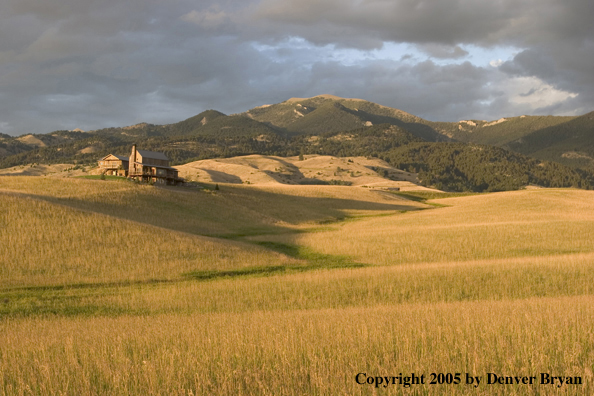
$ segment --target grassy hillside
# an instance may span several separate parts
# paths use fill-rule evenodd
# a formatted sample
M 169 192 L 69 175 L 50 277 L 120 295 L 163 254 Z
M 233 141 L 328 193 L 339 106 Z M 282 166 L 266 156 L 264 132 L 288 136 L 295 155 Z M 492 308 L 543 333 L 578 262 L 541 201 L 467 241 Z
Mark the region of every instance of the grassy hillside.
M 499 146 L 504 146 L 509 143 L 517 140 L 536 131 L 546 128 L 554 128 L 559 125 L 570 121 L 576 117 L 544 116 L 520 116 L 505 118 L 489 122 L 480 120 L 464 120 L 457 123 L 442 124 L 445 131 L 458 141 Z
M 472 120 L 462 121 L 454 125 L 442 123 L 440 127 L 444 133 L 459 141 L 500 146 L 537 159 L 556 162 L 578 168 L 593 168 L 594 143 L 592 139 L 594 128 L 594 112 L 577 117 L 529 116 L 506 118 L 491 122 Z
M 353 129 L 360 128 L 365 125 L 365 121 L 354 112 L 336 102 L 328 102 L 321 105 L 314 110 L 302 116 L 298 116 L 296 120 L 289 124 L 286 128 L 289 132 L 309 134 L 317 134 L 329 132 L 335 132 L 346 131 Z
M 125 181 L 110 181 L 75 179 L 58 179 L 27 177 L 2 177 L 0 190 L 25 194 L 36 199 L 74 208 L 113 216 L 176 231 L 208 236 L 232 236 L 238 234 L 279 233 L 290 232 L 301 223 L 332 222 L 363 211 L 390 211 L 413 210 L 424 205 L 363 189 L 354 189 L 347 194 L 342 187 L 324 186 L 293 186 L 298 188 L 261 187 L 252 189 L 241 186 L 226 185 L 218 191 L 193 189 L 189 188 L 167 189 L 148 186 Z
M 431 122 L 399 110 L 358 99 L 347 99 L 326 95 L 310 98 L 293 98 L 278 104 L 261 106 L 240 114 L 228 116 L 214 110 L 209 110 L 181 122 L 167 125 L 138 124 L 133 126 L 86 132 L 59 131 L 43 135 L 28 135 L 15 138 L 0 138 L 0 169 L 33 164 L 71 164 L 88 167 L 107 154 L 128 155 L 133 142 L 141 149 L 164 152 L 176 165 L 199 160 L 259 154 L 288 157 L 304 154 L 340 156 L 373 156 L 389 161 L 393 167 L 405 163 L 415 163 L 414 168 L 423 169 L 425 184 L 454 191 L 487 191 L 518 189 L 530 183 L 546 186 L 589 188 L 592 184 L 594 144 L 591 140 L 594 126 L 592 113 L 579 117 L 523 116 L 490 121 L 464 120 L 457 123 Z M 489 152 L 487 163 L 481 162 L 486 158 L 472 154 L 479 143 L 500 146 L 523 155 L 515 155 L 487 146 L 480 149 Z M 446 156 L 446 162 L 464 163 L 463 168 L 455 164 L 435 165 L 437 154 Z M 552 161 L 568 166 L 588 169 L 571 171 L 562 166 L 552 165 L 541 161 Z M 419 154 L 418 142 L 441 143 L 427 144 L 423 152 L 431 151 L 431 155 Z M 466 146 L 460 143 L 453 150 L 452 139 L 471 144 Z M 522 154 L 540 160 L 533 162 Z M 391 152 L 398 147 L 398 154 Z
M 143 123 L 127 127 L 111 128 L 87 132 L 79 132 L 59 131 L 43 135 L 28 135 L 24 137 L 4 139 L 0 140 L 0 167 L 9 167 L 34 163 L 52 164 L 61 163 L 95 164 L 98 159 L 110 153 L 121 155 L 129 154 L 131 144 L 136 143 L 142 148 L 165 152 L 173 159 L 185 156 L 193 157 L 198 156 L 201 148 L 179 148 L 193 138 L 203 138 L 222 153 L 226 146 L 224 139 L 230 138 L 235 141 L 254 138 L 261 135 L 275 137 L 280 131 L 257 121 L 241 116 L 228 116 L 214 110 L 210 110 L 178 123 L 166 125 L 155 125 Z
M 218 118 L 225 117 L 227 116 L 222 113 L 215 110 L 207 110 L 197 115 L 180 122 L 176 124 L 177 129 L 179 135 L 189 134 L 196 130 L 200 129 L 205 125 L 212 122 Z
M 325 253 L 340 251 L 363 262 L 385 265 L 437 262 L 451 263 L 474 260 L 493 260 L 493 263 L 514 265 L 522 262 L 519 258 L 555 255 L 586 254 L 591 255 L 594 251 L 589 242 L 594 236 L 594 215 L 588 211 L 592 205 L 589 201 L 594 195 L 591 191 L 534 189 L 518 192 L 512 192 L 443 199 L 431 201 L 449 207 L 402 216 L 398 220 L 391 218 L 381 218 L 343 225 L 340 229 L 314 234 L 280 236 L 274 240 L 304 245 Z M 560 257 L 547 261 L 552 265 Z M 552 240 L 555 247 L 551 247 Z
M 278 131 L 269 126 L 254 120 L 245 117 L 235 116 L 227 116 L 222 113 L 213 110 L 209 110 L 191 118 L 176 124 L 168 125 L 166 135 L 173 136 L 195 135 L 218 136 L 256 136 L 264 134 L 267 135 L 271 134 L 275 135 Z
M 3 226 L 0 230 L 2 264 L 0 276 L 3 280 L 3 287 L 20 285 L 65 285 L 81 283 L 97 283 L 162 281 L 182 279 L 185 273 L 192 271 L 219 271 L 256 266 L 300 265 L 297 261 L 255 246 L 220 241 L 94 213 L 74 211 L 67 205 L 60 205 L 19 195 L 4 194 L 0 193 L 0 210 Z
M 256 128 L 251 136 L 236 135 L 231 127 L 218 134 L 189 136 L 174 138 L 151 138 L 138 145 L 140 149 L 163 152 L 172 160 L 174 165 L 217 157 L 229 157 L 259 154 L 281 157 L 290 157 L 305 154 L 345 157 L 356 157 L 360 156 L 382 158 L 392 166 L 409 173 L 421 173 L 420 178 L 425 186 L 454 191 L 491 191 L 519 189 L 531 183 L 548 187 L 572 187 L 591 188 L 594 178 L 591 171 L 580 171 L 558 164 L 536 160 L 495 147 L 456 143 L 423 143 L 421 139 L 399 127 L 387 124 L 381 124 L 345 132 L 331 132 L 318 135 L 300 135 L 288 138 Z M 24 154 L 37 161 L 46 160 L 50 163 L 64 163 L 70 153 L 81 152 L 80 147 L 87 147 L 88 141 L 83 141 L 64 149 L 48 147 Z M 127 155 L 131 144 L 118 143 L 110 146 L 114 154 Z M 75 158 L 88 158 L 93 165 L 100 152 L 75 154 Z M 210 123 L 218 129 L 217 121 L 228 117 L 219 117 Z M 19 156 L 6 158 L 3 163 L 9 163 Z M 78 168 L 87 163 L 74 160 Z M 382 176 L 389 178 L 386 170 Z M 343 171 L 336 171 L 337 175 Z
M 374 103 L 358 99 L 346 99 L 328 95 L 322 95 L 311 98 L 293 98 L 279 104 L 257 107 L 242 114 L 254 119 L 286 130 L 294 134 L 321 134 L 329 132 L 344 132 L 359 129 L 363 126 L 369 126 L 379 124 L 390 124 L 404 129 L 416 137 L 431 141 L 438 141 L 449 140 L 446 136 L 434 129 L 432 123 L 397 109 L 388 108 Z
M 376 158 L 356 157 L 340 157 L 309 155 L 293 157 L 282 157 L 253 155 L 221 159 L 196 161 L 177 167 L 181 176 L 189 180 L 201 182 L 259 185 L 338 185 L 361 186 L 380 189 L 397 188 L 404 191 L 428 189 L 419 185 L 416 175 L 393 168 L 386 162 Z
M 484 378 L 478 389 L 462 385 L 419 385 L 412 389 L 392 385 L 385 393 L 488 395 L 495 389 L 484 382 L 488 372 L 504 375 L 557 375 L 582 377 L 583 385 L 499 385 L 508 394 L 592 394 L 594 303 L 593 193 L 589 191 L 542 189 L 431 200 L 430 206 L 353 187 L 312 186 L 234 187 L 225 184 L 218 193 L 177 188 L 164 189 L 121 182 L 93 180 L 53 180 L 33 177 L 1 178 L 0 247 L 4 273 L 0 278 L 0 391 L 4 394 L 192 394 L 197 395 L 220 394 L 376 394 L 374 386 L 356 384 L 356 374 L 385 375 L 461 372 Z M 198 233 L 226 233 L 226 239 L 205 238 Z M 400 213 L 407 208 L 433 208 Z M 173 243 L 152 243 L 157 239 Z
M 588 167 L 592 168 L 594 164 L 593 160 L 594 156 L 594 142 L 592 138 L 594 135 L 594 111 L 582 116 L 574 118 L 556 126 L 543 128 L 526 135 L 520 139 L 511 142 L 507 145 L 513 150 L 528 155 L 574 166 Z
M 360 156 L 380 158 L 388 162 L 391 167 L 410 173 L 418 173 L 424 186 L 453 191 L 493 191 L 516 190 L 531 184 L 548 187 L 566 187 L 591 188 L 594 184 L 593 171 L 576 169 L 553 162 L 538 160 L 497 147 L 482 145 L 440 142 L 436 143 L 426 142 L 402 128 L 387 123 L 344 132 L 331 132 L 318 135 L 298 135 L 286 141 L 280 138 L 268 140 L 241 140 L 241 144 L 229 147 L 227 154 L 241 154 L 262 153 L 275 156 L 291 157 L 300 154 L 312 154 L 342 157 L 355 157 Z M 390 180 L 387 167 L 381 175 Z M 239 183 L 245 178 L 235 177 Z M 196 159 L 208 158 L 204 156 Z

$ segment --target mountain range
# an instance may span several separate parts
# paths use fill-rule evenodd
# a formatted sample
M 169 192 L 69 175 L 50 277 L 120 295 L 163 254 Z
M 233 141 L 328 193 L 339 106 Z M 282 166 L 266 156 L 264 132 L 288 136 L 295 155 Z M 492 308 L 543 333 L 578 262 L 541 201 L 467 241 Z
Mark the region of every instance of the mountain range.
M 260 106 L 238 114 L 226 115 L 215 110 L 209 110 L 177 123 L 165 125 L 141 124 L 90 131 L 57 131 L 45 134 L 29 134 L 16 137 L 0 134 L 0 164 L 2 168 L 31 163 L 66 163 L 91 164 L 109 153 L 127 155 L 132 142 L 145 149 L 165 152 L 176 164 L 220 156 L 226 157 L 246 154 L 295 155 L 304 152 L 334 155 L 364 155 L 388 158 L 390 150 L 438 144 L 439 150 L 467 150 L 478 145 L 487 147 L 497 161 L 501 156 L 532 161 L 537 165 L 546 160 L 568 166 L 583 177 L 583 172 L 594 171 L 594 112 L 574 117 L 546 116 L 526 116 L 503 118 L 493 121 L 463 119 L 458 122 L 432 122 L 397 109 L 358 99 L 350 99 L 327 95 L 321 95 L 310 98 L 293 98 L 277 104 Z M 398 158 L 421 158 L 407 154 Z M 428 170 L 419 163 L 416 170 Z M 495 154 L 495 147 L 503 149 Z

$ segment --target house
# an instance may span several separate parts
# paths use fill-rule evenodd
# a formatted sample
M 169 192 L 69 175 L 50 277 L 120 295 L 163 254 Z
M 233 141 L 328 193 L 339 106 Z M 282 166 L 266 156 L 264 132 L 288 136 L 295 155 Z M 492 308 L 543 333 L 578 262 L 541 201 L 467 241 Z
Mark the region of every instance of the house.
M 170 161 L 162 152 L 154 152 L 142 150 L 137 150 L 136 146 L 134 143 L 129 160 L 128 177 L 143 182 L 148 182 L 162 184 L 175 185 L 183 183 L 183 179 L 179 177 L 178 170 L 170 166 Z
M 110 154 L 101 159 L 99 162 L 99 167 L 102 173 L 108 175 L 121 176 L 125 177 L 128 175 L 129 163 L 129 158 L 121 156 Z

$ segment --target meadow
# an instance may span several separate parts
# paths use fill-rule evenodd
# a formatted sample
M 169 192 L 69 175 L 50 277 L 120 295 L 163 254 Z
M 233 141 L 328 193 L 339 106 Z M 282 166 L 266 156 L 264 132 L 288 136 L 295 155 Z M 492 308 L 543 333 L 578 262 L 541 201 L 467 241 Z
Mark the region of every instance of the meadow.
M 585 190 L 545 189 L 445 198 L 416 203 L 395 195 L 351 186 L 221 186 L 220 191 L 154 187 L 115 181 L 6 177 L 0 179 L 0 394 L 5 395 L 127 395 L 168 394 L 191 395 L 325 395 L 348 394 L 506 395 L 591 394 L 594 390 L 594 244 L 594 194 Z M 358 384 L 354 378 L 361 372 L 370 377 L 462 372 L 462 384 L 391 385 L 386 388 Z M 583 385 L 486 385 L 487 372 L 507 376 L 541 376 L 582 377 Z M 478 388 L 464 384 L 465 373 L 484 378 Z

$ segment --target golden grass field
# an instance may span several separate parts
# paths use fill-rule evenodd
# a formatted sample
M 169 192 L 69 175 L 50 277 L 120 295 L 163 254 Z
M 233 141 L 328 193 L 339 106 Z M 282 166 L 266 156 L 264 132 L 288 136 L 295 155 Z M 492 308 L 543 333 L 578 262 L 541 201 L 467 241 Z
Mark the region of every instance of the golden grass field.
M 315 395 L 386 394 L 419 395 L 586 395 L 594 393 L 594 192 L 568 189 L 542 189 L 438 199 L 423 203 L 360 187 L 221 184 L 220 191 L 145 186 L 127 182 L 35 177 L 0 177 L 0 395 Z M 384 388 L 357 384 L 354 377 L 361 372 L 371 377 L 439 373 L 462 373 L 462 384 L 395 385 Z M 465 385 L 464 373 L 485 378 L 488 372 L 506 376 L 541 376 L 582 377 L 583 385 Z
M 297 157 L 283 157 L 260 155 L 249 155 L 238 157 L 202 160 L 176 166 L 181 176 L 189 180 L 195 180 L 204 182 L 261 185 L 273 185 L 281 183 L 292 185 L 314 180 L 327 181 L 342 181 L 350 183 L 354 186 L 365 186 L 369 188 L 399 188 L 403 191 L 420 190 L 431 190 L 419 185 L 417 175 L 394 168 L 386 162 L 377 158 L 355 157 L 339 157 L 316 155 L 306 155 L 302 161 Z M 391 179 L 384 178 L 373 170 L 380 169 L 387 171 Z

